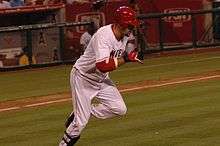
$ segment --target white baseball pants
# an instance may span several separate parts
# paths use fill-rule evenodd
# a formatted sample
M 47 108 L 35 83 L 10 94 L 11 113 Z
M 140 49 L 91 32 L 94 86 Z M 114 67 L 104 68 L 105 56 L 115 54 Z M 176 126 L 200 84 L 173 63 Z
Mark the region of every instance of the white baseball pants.
M 75 116 L 73 121 L 67 129 L 66 131 L 71 137 L 75 137 L 79 136 L 81 132 L 88 122 L 89 119 L 91 114 L 96 117 L 102 119 L 110 118 L 118 115 L 121 116 L 126 114 L 127 109 L 122 97 L 118 90 L 111 80 L 109 79 L 101 83 L 94 81 L 91 80 L 80 74 L 78 70 L 74 69 L 72 69 L 70 79 L 72 94 L 74 112 Z M 100 104 L 94 106 L 91 102 L 94 97 L 98 98 L 100 102 Z M 65 146 L 61 144 L 60 144 L 60 146 Z

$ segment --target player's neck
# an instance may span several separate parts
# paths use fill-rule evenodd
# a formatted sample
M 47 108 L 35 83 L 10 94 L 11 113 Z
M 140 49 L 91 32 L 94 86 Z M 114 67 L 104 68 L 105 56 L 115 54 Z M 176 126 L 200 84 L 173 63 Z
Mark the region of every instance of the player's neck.
M 120 29 L 116 24 L 113 24 L 111 27 L 114 35 L 117 40 L 120 41 L 123 39 L 123 35 L 121 34 Z

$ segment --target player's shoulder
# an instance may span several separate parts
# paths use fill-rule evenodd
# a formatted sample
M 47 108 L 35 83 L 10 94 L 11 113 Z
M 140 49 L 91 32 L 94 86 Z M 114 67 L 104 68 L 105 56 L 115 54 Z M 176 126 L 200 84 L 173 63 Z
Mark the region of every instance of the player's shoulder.
M 113 33 L 110 31 L 112 31 L 111 26 L 111 24 L 107 25 L 106 25 L 99 28 L 96 33 L 96 36 L 103 37 L 107 37 L 111 35 L 109 34 Z
M 98 31 L 99 32 L 103 31 L 107 31 L 111 28 L 111 24 L 107 25 L 105 25 L 99 28 Z

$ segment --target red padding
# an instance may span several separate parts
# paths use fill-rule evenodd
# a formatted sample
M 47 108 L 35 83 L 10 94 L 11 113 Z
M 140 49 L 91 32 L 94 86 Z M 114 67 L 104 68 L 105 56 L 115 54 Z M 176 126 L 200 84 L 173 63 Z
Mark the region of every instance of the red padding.
M 115 59 L 110 58 L 108 63 L 106 60 L 99 62 L 96 63 L 96 65 L 97 69 L 98 69 L 102 72 L 104 73 L 115 70 L 117 67 L 116 68 L 116 64 L 114 60 Z

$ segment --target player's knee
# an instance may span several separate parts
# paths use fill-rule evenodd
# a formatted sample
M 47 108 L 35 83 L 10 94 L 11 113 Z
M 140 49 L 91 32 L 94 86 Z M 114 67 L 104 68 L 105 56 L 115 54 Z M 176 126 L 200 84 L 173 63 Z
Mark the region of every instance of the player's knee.
M 121 116 L 126 114 L 127 110 L 127 108 L 125 104 L 121 104 L 117 109 L 116 114 L 117 114 Z
M 125 115 L 127 112 L 127 108 L 125 104 L 121 109 L 121 114 L 119 115 Z

